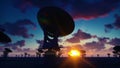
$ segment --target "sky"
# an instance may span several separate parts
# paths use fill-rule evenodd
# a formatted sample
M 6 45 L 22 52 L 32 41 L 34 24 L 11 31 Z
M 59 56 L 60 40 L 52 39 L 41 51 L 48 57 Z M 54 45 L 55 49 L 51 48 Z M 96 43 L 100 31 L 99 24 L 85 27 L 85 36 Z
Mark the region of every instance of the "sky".
M 5 47 L 9 47 L 14 50 L 12 51 L 19 52 L 25 52 L 23 51 L 32 52 L 30 51 L 35 50 L 40 46 L 38 45 L 43 44 L 43 36 L 44 38 L 43 32 L 41 28 L 38 23 L 37 17 L 37 13 L 41 8 L 49 6 L 55 6 L 63 9 L 71 15 L 75 23 L 75 28 L 73 32 L 67 36 L 61 37 L 59 43 L 59 45 L 63 45 L 64 47 L 70 49 L 68 48 L 74 47 L 72 48 L 77 48 L 86 50 L 87 54 L 87 55 L 91 56 L 97 54 L 99 54 L 103 56 L 107 54 L 107 53 L 111 53 L 112 55 L 112 48 L 115 46 L 120 46 L 120 0 L 0 0 L 0 27 L 4 29 L 5 29 L 5 33 L 11 38 L 12 42 L 6 44 L 0 43 L 0 51 L 2 52 Z

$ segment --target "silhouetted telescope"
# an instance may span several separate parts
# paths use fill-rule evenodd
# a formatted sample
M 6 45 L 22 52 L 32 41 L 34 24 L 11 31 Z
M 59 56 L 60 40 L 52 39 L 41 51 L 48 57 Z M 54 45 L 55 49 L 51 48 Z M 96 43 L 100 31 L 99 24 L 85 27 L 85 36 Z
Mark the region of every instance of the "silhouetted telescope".
M 5 51 L 10 52 L 12 52 L 12 50 L 8 48 L 5 48 Z
M 38 21 L 44 33 L 44 44 L 40 47 L 43 49 L 53 49 L 59 51 L 60 49 L 59 45 L 58 44 L 58 37 L 62 37 L 67 35 L 71 33 L 74 29 L 74 22 L 71 16 L 64 10 L 60 8 L 56 7 L 45 7 L 41 9 L 40 9 L 37 15 Z
M 11 39 L 4 33 L 2 32 L 6 31 L 4 29 L 0 28 L 0 42 L 2 43 L 6 43 L 11 42 Z
M 3 57 L 8 57 L 8 55 L 11 51 L 12 53 L 12 50 L 8 48 L 5 48 L 3 52 Z

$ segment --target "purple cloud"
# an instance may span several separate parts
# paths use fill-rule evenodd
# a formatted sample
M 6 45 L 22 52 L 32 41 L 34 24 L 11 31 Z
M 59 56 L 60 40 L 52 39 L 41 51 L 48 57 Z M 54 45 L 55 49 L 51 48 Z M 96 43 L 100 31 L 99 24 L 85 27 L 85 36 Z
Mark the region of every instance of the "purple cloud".
M 4 47 L 2 46 L 0 46 L 0 51 L 4 51 Z
M 83 46 L 87 49 L 90 50 L 94 50 L 99 51 L 105 48 L 105 47 L 104 43 L 96 42 L 94 41 L 92 42 L 87 43 Z
M 75 32 L 73 35 L 73 36 L 77 37 L 82 40 L 83 39 L 88 39 L 92 37 L 89 33 L 86 33 L 79 29 L 76 34 Z
M 8 43 L 3 46 L 7 47 L 5 46 L 12 47 L 16 46 L 21 47 L 25 46 L 25 40 L 21 40 L 19 41 L 18 41 L 14 43 Z
M 115 46 L 120 46 L 120 38 L 113 38 L 115 39 L 111 39 L 110 42 L 107 43 Z
M 23 48 L 22 51 L 29 52 L 30 50 L 30 48 Z
M 80 39 L 77 37 L 73 37 L 68 39 L 65 41 L 72 43 L 76 43 L 80 42 Z
M 47 6 L 58 6 L 64 9 L 70 13 L 74 18 L 84 18 L 89 19 L 101 16 L 105 16 L 110 12 L 117 8 L 118 8 L 118 4 L 120 4 L 120 0 L 98 0 L 96 1 L 92 0 L 94 1 L 84 0 L 49 0 L 51 1 L 45 0 L 20 0 L 19 2 L 19 0 L 15 2 L 15 7 L 19 8 L 20 9 L 23 11 L 27 10 L 27 8 L 35 6 L 39 8 L 41 8 Z
M 19 45 L 21 47 L 25 46 L 25 40 L 20 40 L 22 41 L 18 41 L 13 45 Z
M 28 30 L 26 26 L 30 25 L 34 27 L 35 28 L 36 27 L 34 23 L 29 20 L 25 19 L 24 20 L 20 20 L 15 22 L 16 23 L 9 23 L 9 22 L 2 25 L 3 27 L 4 25 L 4 28 L 8 34 L 16 36 L 20 36 L 24 38 L 29 38 L 35 36 L 32 34 L 28 34 L 28 32 L 29 28 Z
M 20 48 L 25 46 L 25 40 L 21 40 L 19 41 L 18 41 L 14 43 L 8 43 L 3 45 L 5 46 L 0 46 L 0 51 L 3 51 L 5 47 L 8 47 L 14 50 L 21 51 L 23 50 Z
M 66 40 L 68 42 L 75 43 L 80 42 L 80 40 L 90 39 L 91 38 L 95 36 L 93 36 L 88 33 L 86 33 L 79 29 L 76 33 L 73 34 L 73 37 Z
M 108 42 L 109 38 L 105 37 L 102 38 L 98 37 L 99 42 L 103 43 L 104 44 Z
M 97 37 L 98 41 L 96 42 L 97 41 L 89 42 L 85 43 L 84 47 L 89 50 L 94 50 L 99 51 L 105 49 L 105 44 L 109 43 L 108 42 L 108 40 L 111 40 L 109 38 L 105 37 Z

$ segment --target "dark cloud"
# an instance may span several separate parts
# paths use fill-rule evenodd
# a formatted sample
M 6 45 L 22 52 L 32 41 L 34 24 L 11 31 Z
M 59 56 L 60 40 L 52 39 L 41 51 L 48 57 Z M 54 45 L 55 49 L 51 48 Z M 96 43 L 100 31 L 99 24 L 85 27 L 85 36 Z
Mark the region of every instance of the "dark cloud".
M 88 39 L 92 37 L 89 33 L 86 33 L 79 29 L 76 34 L 75 32 L 73 35 L 73 36 L 77 37 L 81 40 L 86 39 Z
M 116 20 L 113 24 L 115 28 L 120 29 L 120 16 L 116 14 L 115 16 Z
M 105 27 L 105 32 L 108 32 L 112 29 L 120 29 L 120 16 L 116 14 L 115 15 L 115 20 L 116 18 L 115 22 L 114 22 L 111 24 L 106 24 Z
M 73 37 L 68 39 L 65 41 L 72 43 L 76 43 L 80 42 L 80 39 L 77 37 Z
M 94 50 L 99 51 L 105 48 L 105 47 L 104 43 L 96 42 L 95 41 L 87 43 L 83 46 L 88 50 Z
M 29 20 L 25 19 L 24 20 L 20 20 L 15 22 L 16 23 L 12 23 L 8 22 L 2 25 L 3 27 L 4 25 L 4 28 L 8 34 L 16 36 L 20 36 L 24 38 L 29 38 L 35 36 L 33 34 L 29 34 L 28 32 L 29 28 L 28 30 L 26 26 L 30 25 L 34 27 L 35 28 L 36 27 L 34 23 Z
M 105 49 L 105 44 L 107 44 L 110 39 L 107 37 L 97 37 L 98 41 L 96 43 L 96 41 L 85 43 L 84 47 L 89 50 L 94 50 L 99 51 Z
M 79 41 L 81 40 L 89 39 L 93 37 L 95 36 L 93 36 L 88 33 L 86 33 L 79 29 L 76 33 L 74 33 L 72 38 L 67 39 L 66 41 L 73 43 L 81 42 Z
M 5 44 L 2 46 L 0 46 L 0 51 L 3 51 L 5 47 L 8 47 L 14 50 L 21 51 L 23 50 L 20 48 L 25 46 L 25 40 L 21 40 L 19 41 L 18 41 L 14 43 L 9 43 Z
M 106 24 L 105 26 L 105 30 L 106 34 L 107 32 L 111 32 L 109 31 L 115 27 L 111 24 Z
M 110 44 L 114 46 L 120 46 L 120 38 L 113 38 L 115 39 L 111 39 L 110 42 L 107 43 Z
M 4 47 L 2 46 L 0 46 L 0 52 L 3 51 L 4 51 Z
M 92 3 L 87 2 L 88 0 L 85 2 L 82 1 L 84 0 L 77 0 L 76 2 L 72 4 L 72 8 L 73 12 L 72 14 L 76 19 L 78 17 L 85 18 L 89 19 L 94 18 L 101 16 L 105 16 L 110 12 L 117 8 L 118 6 L 117 7 L 118 1 L 119 0 L 114 1 L 116 0 L 101 0 L 103 1 L 98 0 L 100 1 L 96 3 L 97 2 L 92 2 L 91 0 Z
M 25 46 L 25 40 L 20 40 L 22 41 L 18 41 L 13 45 L 19 45 L 21 47 Z
M 115 28 L 113 27 L 112 24 L 106 24 L 105 27 L 111 29 Z
M 14 0 L 14 5 L 17 9 L 18 8 L 23 12 L 24 12 L 29 8 L 35 6 L 41 8 L 47 6 L 53 6 L 54 4 L 54 6 L 58 4 L 54 3 L 58 1 L 54 0 L 49 0 L 51 1 L 47 0 L 16 0 L 15 2 Z
M 8 43 L 3 46 L 7 47 L 15 47 L 13 46 L 17 47 L 21 47 L 25 46 L 25 40 L 22 40 L 18 41 L 14 43 Z
M 31 51 L 30 48 L 24 48 L 21 50 L 27 52 Z
M 100 16 L 105 16 L 110 12 L 117 8 L 118 8 L 118 4 L 120 4 L 120 0 L 96 0 L 98 1 L 92 0 L 94 1 L 90 0 L 49 0 L 51 1 L 47 0 L 19 0 L 15 1 L 15 7 L 16 7 L 22 10 L 23 11 L 24 11 L 30 7 L 36 6 L 37 7 L 41 8 L 47 6 L 58 6 L 66 10 L 75 18 L 88 18 L 86 19 L 94 18 Z
M 102 37 L 98 37 L 98 41 L 104 44 L 108 42 L 109 38 L 105 37 L 101 38 Z

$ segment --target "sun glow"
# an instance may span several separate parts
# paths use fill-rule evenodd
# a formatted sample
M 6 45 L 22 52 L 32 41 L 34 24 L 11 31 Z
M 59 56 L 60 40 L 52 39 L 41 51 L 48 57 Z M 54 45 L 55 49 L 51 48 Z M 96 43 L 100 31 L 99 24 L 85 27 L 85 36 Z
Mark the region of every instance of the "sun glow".
M 70 52 L 68 52 L 68 55 L 72 57 L 80 57 L 81 55 L 81 53 L 77 50 L 70 50 Z

